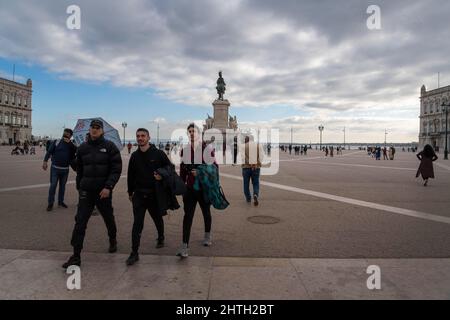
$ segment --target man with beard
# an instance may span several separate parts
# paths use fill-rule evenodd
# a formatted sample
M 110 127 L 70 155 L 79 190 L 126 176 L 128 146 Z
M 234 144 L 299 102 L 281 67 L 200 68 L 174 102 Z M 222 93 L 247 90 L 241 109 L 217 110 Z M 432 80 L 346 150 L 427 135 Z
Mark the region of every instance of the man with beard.
M 126 262 L 127 265 L 134 265 L 139 259 L 139 253 L 140 239 L 144 224 L 145 214 L 147 210 L 152 218 L 156 227 L 158 235 L 156 248 L 162 248 L 164 245 L 164 223 L 161 208 L 162 204 L 158 202 L 156 181 L 162 181 L 162 177 L 156 172 L 159 169 L 172 164 L 164 151 L 160 150 L 150 143 L 150 135 L 148 130 L 144 128 L 139 128 L 136 133 L 136 139 L 138 144 L 138 148 L 130 157 L 127 176 L 128 192 L 130 201 L 132 202 L 134 219 L 132 234 L 132 251 Z

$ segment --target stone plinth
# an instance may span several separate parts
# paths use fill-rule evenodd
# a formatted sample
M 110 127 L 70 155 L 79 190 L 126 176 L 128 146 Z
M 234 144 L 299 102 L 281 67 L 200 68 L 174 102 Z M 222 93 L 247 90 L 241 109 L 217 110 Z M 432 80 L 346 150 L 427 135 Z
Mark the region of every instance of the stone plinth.
M 229 110 L 230 104 L 228 100 L 215 100 L 212 105 L 213 105 L 214 111 L 214 128 L 221 129 L 219 130 L 224 130 L 228 128 L 229 112 Z

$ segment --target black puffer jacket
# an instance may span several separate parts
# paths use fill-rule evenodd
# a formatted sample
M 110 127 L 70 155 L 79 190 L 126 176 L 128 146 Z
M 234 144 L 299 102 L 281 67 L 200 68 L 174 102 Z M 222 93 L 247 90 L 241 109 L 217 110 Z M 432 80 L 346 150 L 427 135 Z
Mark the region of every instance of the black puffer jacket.
M 86 191 L 99 192 L 104 188 L 112 190 L 120 178 L 122 167 L 122 161 L 120 153 L 114 143 L 102 137 L 96 140 L 89 139 L 88 141 L 80 145 L 77 151 L 77 172 L 76 183 L 77 189 Z

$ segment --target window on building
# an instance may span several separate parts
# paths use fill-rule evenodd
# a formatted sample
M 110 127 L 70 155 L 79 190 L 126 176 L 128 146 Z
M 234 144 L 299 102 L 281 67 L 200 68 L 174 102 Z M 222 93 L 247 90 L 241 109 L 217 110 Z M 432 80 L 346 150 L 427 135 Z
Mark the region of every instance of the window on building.
M 15 104 L 15 97 L 12 93 L 11 95 L 11 103 L 14 104 Z
M 11 117 L 12 120 L 11 123 L 13 125 L 17 124 L 16 123 L 16 116 L 14 113 Z
M 24 106 L 27 107 L 28 103 L 28 97 L 25 97 L 24 100 Z
M 4 122 L 5 124 L 9 124 L 9 114 L 5 114 L 4 118 Z
M 21 98 L 19 97 L 18 96 L 17 101 L 18 105 L 21 106 Z
M 24 126 L 28 126 L 28 118 L 26 115 L 24 118 Z
M 4 94 L 4 100 L 6 104 L 9 103 L 8 99 L 8 95 L 6 94 Z
M 0 124 L 3 124 L 3 113 L 0 112 Z
M 17 118 L 17 124 L 20 125 L 22 124 L 22 119 L 19 115 Z

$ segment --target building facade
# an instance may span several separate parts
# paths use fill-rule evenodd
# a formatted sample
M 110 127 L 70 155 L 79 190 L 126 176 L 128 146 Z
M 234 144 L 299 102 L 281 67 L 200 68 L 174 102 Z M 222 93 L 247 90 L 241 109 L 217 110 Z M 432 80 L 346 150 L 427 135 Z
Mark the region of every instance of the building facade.
M 0 79 L 0 144 L 13 144 L 17 142 L 31 141 L 32 137 L 32 82 L 29 78 L 25 85 L 17 82 L 1 78 Z

